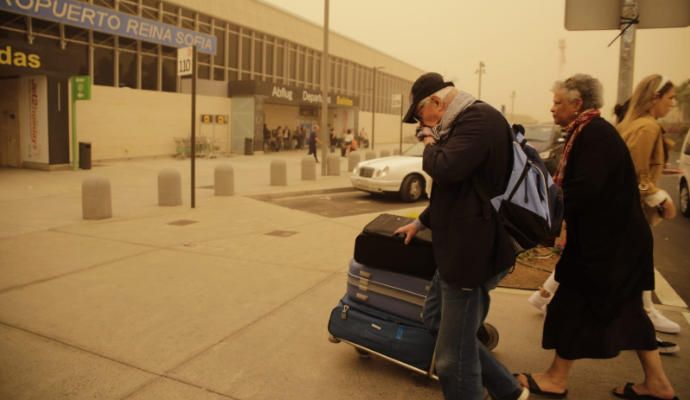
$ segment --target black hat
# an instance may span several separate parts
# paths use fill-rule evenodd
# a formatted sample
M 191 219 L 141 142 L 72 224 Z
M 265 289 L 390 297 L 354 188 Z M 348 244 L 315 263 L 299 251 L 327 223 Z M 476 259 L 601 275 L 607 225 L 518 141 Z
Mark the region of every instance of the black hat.
M 416 123 L 415 116 L 416 110 L 420 102 L 427 97 L 444 88 L 450 86 L 454 86 L 453 82 L 444 82 L 443 77 L 437 73 L 426 73 L 418 78 L 414 83 L 411 89 L 411 100 L 409 108 L 402 121 L 406 123 Z

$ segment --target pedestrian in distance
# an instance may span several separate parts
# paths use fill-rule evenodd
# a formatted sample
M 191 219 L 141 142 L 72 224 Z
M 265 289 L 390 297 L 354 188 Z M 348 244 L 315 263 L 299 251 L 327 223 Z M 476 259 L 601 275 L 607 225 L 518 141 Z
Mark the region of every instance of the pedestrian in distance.
M 556 350 L 551 365 L 542 373 L 517 375 L 520 382 L 533 393 L 561 399 L 567 395 L 568 377 L 575 360 L 584 358 L 603 359 L 614 358 L 623 350 L 635 350 L 644 371 L 644 382 L 636 384 L 630 383 L 613 389 L 614 396 L 629 399 L 675 399 L 675 392 L 664 371 L 656 342 L 654 328 L 642 305 L 642 291 L 653 289 L 654 279 L 651 231 L 640 206 L 640 197 L 634 165 L 627 147 L 614 127 L 600 116 L 603 95 L 600 81 L 588 75 L 577 74 L 562 82 L 556 82 L 553 88 L 553 104 L 551 111 L 555 123 L 566 128 L 567 137 L 563 154 L 554 181 L 563 188 L 567 241 L 555 271 L 555 279 L 560 285 L 547 308 L 543 331 L 542 348 Z
M 490 300 L 489 293 L 507 273 L 515 261 L 513 248 L 490 203 L 481 200 L 474 185 L 482 185 L 484 192 L 493 197 L 505 191 L 512 166 L 512 141 L 511 128 L 500 112 L 466 92 L 458 90 L 437 73 L 428 73 L 419 77 L 412 86 L 409 108 L 402 122 L 419 124 L 418 137 L 425 145 L 423 156 L 423 169 L 434 179 L 429 205 L 414 222 L 398 229 L 395 234 L 404 234 L 407 244 L 420 229 L 430 228 L 433 233 L 433 253 L 438 266 L 424 310 L 424 321 L 432 321 L 429 328 L 436 329 L 434 299 L 440 299 L 440 317 L 436 346 L 436 371 L 446 400 L 478 400 L 484 398 L 484 386 L 493 399 L 522 400 L 529 398 L 529 390 L 520 387 L 518 380 L 477 340 L 477 332 L 488 314 Z
M 308 139 L 308 150 L 309 148 L 308 155 L 313 154 L 316 163 L 319 163 L 317 152 L 317 146 L 320 142 L 318 135 L 320 129 L 318 125 L 314 124 L 310 132 Z

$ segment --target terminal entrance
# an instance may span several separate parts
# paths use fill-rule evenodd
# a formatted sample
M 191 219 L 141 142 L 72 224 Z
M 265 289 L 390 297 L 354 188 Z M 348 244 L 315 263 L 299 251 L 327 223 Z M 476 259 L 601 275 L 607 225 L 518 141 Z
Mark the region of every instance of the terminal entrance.
M 18 102 L 19 82 L 19 78 L 0 78 L 0 93 L 4 93 L 0 98 L 0 167 L 20 167 L 20 145 L 19 106 Z

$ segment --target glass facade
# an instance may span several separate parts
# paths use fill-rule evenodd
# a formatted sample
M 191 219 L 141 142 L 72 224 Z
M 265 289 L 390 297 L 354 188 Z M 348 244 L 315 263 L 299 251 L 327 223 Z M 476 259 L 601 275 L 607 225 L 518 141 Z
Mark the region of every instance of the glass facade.
M 321 75 L 321 52 L 315 49 L 163 1 L 155 0 L 89 0 L 92 4 L 117 10 L 126 13 L 196 31 L 214 35 L 218 42 L 216 55 L 198 54 L 198 77 L 202 79 L 226 82 L 241 80 L 255 80 L 319 90 Z M 76 66 L 79 73 L 92 75 L 95 84 L 139 89 L 176 92 L 179 84 L 176 75 L 176 48 L 120 37 L 0 11 L 0 38 L 21 39 L 29 43 L 39 43 L 43 46 L 59 46 Z M 372 111 L 373 84 L 376 84 L 376 113 L 399 114 L 399 109 L 391 109 L 391 94 L 408 93 L 411 85 L 409 81 L 357 63 L 331 55 L 329 59 L 330 91 L 359 98 L 361 111 Z

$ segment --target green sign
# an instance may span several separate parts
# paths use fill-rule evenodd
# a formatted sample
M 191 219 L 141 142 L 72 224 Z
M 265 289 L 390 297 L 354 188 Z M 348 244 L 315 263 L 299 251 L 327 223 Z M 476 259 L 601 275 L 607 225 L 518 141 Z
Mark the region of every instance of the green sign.
M 72 90 L 72 99 L 76 101 L 77 100 L 91 100 L 91 80 L 90 76 L 75 76 L 71 78 Z

